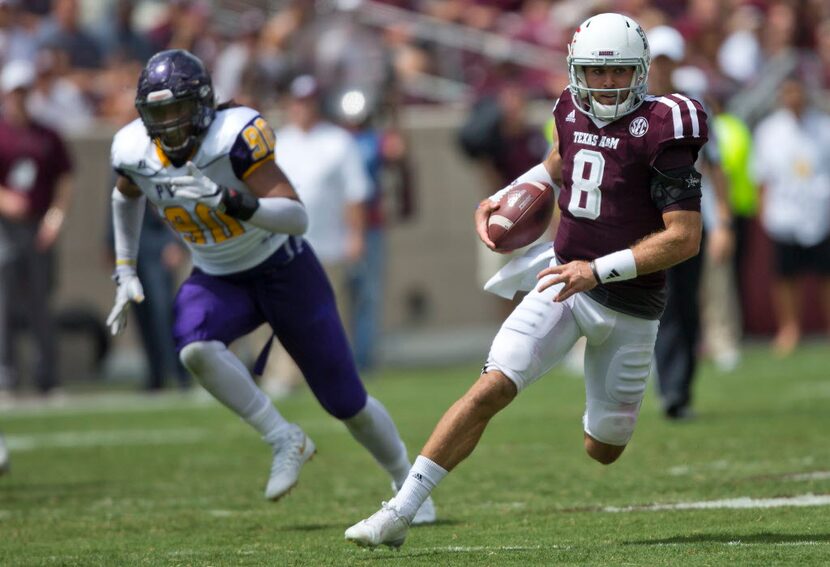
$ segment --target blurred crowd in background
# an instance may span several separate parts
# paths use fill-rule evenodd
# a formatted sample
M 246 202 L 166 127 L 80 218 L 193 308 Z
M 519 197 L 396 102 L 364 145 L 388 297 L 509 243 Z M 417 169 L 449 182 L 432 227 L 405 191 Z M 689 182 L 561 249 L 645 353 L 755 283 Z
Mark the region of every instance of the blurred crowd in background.
M 116 0 L 93 2 L 78 0 L 0 0 L 0 62 L 24 58 L 38 65 L 38 89 L 32 106 L 66 132 L 85 128 L 97 117 L 119 125 L 133 114 L 133 91 L 137 71 L 153 52 L 167 48 L 186 48 L 204 60 L 212 71 L 219 100 L 234 98 L 268 112 L 296 74 L 307 71 L 318 76 L 329 93 L 345 86 L 362 88 L 374 104 L 470 102 L 497 90 L 506 82 L 518 84 L 529 99 L 553 99 L 566 87 L 565 47 L 577 25 L 593 12 L 616 11 L 630 15 L 646 29 L 668 23 L 680 31 L 688 45 L 686 62 L 703 71 L 710 93 L 727 103 L 737 96 L 741 114 L 754 121 L 768 109 L 775 83 L 796 65 L 808 68 L 813 87 L 830 89 L 830 4 L 821 0 L 239 0 Z
M 740 222 L 758 215 L 762 204 L 750 172 L 753 129 L 778 106 L 781 86 L 795 79 L 818 112 L 830 106 L 830 2 L 819 0 L 171 0 L 0 0 L 0 68 L 26 61 L 35 72 L 26 104 L 31 116 L 69 137 L 106 125 L 114 129 L 137 117 L 134 106 L 136 79 L 147 58 L 161 49 L 184 48 L 201 58 L 211 70 L 218 102 L 233 99 L 266 115 L 283 107 L 298 76 L 312 76 L 324 116 L 355 133 L 375 188 L 367 202 L 368 229 L 382 232 L 378 185 L 391 182 L 401 190 L 397 200 L 400 218 L 413 213 L 405 138 L 398 119 L 409 105 L 450 105 L 471 110 L 459 134 L 460 148 L 481 165 L 483 198 L 541 160 L 548 148 L 550 124 L 531 123 L 525 107 L 533 101 L 550 105 L 567 87 L 566 46 L 578 24 L 593 13 L 612 11 L 629 14 L 647 30 L 670 24 L 685 41 L 673 79 L 676 88 L 705 101 L 721 121 L 718 131 L 729 200 L 735 220 L 735 276 L 739 290 L 746 291 L 740 264 L 747 230 Z M 798 342 L 797 299 L 785 284 L 776 291 L 795 305 L 775 305 L 784 318 L 775 343 L 781 354 L 789 354 Z M 787 281 L 803 270 L 830 275 L 830 253 L 815 250 L 816 241 L 802 243 L 813 254 L 776 272 Z M 382 248 L 377 248 L 361 294 L 379 301 L 383 273 Z M 709 348 L 728 343 L 723 359 L 725 369 L 738 363 L 739 330 L 720 335 Z M 819 154 L 800 170 L 806 178 L 824 175 L 809 169 L 829 156 Z M 376 362 L 369 346 L 357 354 L 363 368 L 372 368 Z M 182 261 L 169 249 L 158 263 L 171 268 Z M 830 220 L 818 219 L 819 244 L 830 234 Z M 376 322 L 363 331 L 357 330 L 371 344 L 377 335 Z M 776 184 L 774 167 L 767 167 L 763 183 Z M 733 277 L 727 274 L 722 293 L 730 293 Z M 370 125 L 374 136 L 367 141 L 359 135 Z M 147 381 L 150 389 L 162 386 L 158 376 Z M 171 367 L 156 371 L 185 377 Z M 830 306 L 830 284 L 821 289 Z M 366 308 L 377 322 L 377 304 Z

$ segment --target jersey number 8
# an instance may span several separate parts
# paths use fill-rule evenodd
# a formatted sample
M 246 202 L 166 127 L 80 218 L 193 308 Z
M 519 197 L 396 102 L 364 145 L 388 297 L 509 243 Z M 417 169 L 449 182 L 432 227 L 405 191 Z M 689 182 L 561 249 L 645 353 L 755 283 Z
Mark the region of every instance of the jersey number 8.
M 601 153 L 581 148 L 574 157 L 572 187 L 568 210 L 573 216 L 593 220 L 599 217 L 601 209 L 601 193 L 600 186 L 604 172 L 605 160 Z

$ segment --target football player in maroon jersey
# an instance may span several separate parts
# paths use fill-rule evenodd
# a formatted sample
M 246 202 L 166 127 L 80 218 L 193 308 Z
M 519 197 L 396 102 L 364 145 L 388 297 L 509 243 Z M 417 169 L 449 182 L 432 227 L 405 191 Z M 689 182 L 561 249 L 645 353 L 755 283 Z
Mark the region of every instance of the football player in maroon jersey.
M 561 219 L 549 259 L 538 273 L 538 282 L 504 323 L 495 338 L 480 378 L 443 416 L 421 452 L 400 492 L 375 514 L 346 530 L 345 538 L 362 546 L 402 545 L 415 512 L 439 481 L 473 451 L 490 419 L 527 387 L 560 362 L 579 337 L 586 336 L 585 370 L 586 408 L 583 420 L 585 449 L 590 457 L 605 465 L 617 461 L 633 433 L 651 366 L 659 318 L 665 302 L 665 269 L 697 254 L 701 239 L 700 175 L 693 167 L 699 151 L 707 138 L 706 116 L 700 104 L 682 95 L 649 96 L 645 93 L 650 58 L 647 38 L 637 22 L 617 13 L 595 15 L 579 26 L 568 49 L 569 87 L 553 107 L 557 144 L 546 159 L 513 182 L 540 181 L 557 186 Z M 490 248 L 494 246 L 487 236 L 487 218 L 497 207 L 499 193 L 481 203 L 475 215 L 477 233 Z

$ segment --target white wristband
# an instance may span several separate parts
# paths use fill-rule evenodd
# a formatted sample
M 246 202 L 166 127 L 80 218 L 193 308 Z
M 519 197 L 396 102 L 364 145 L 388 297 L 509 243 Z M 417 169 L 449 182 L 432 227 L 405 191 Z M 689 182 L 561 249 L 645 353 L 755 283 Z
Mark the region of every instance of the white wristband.
M 493 204 L 498 204 L 504 194 L 515 186 L 521 183 L 532 182 L 540 182 L 545 183 L 553 187 L 556 196 L 558 199 L 559 188 L 552 179 L 544 164 L 540 163 L 533 167 L 513 181 L 512 183 L 500 190 L 489 198 Z
M 592 269 L 600 284 L 610 283 L 633 279 L 637 277 L 637 270 L 634 255 L 632 249 L 625 249 L 598 258 L 591 262 Z

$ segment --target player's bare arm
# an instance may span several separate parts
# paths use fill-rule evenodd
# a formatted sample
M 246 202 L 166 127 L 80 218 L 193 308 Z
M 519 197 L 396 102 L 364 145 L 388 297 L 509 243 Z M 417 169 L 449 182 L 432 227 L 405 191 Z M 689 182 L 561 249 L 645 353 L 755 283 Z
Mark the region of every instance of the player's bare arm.
M 662 214 L 666 229 L 650 235 L 631 247 L 638 276 L 666 269 L 696 255 L 699 251 L 701 239 L 702 222 L 700 213 L 695 211 L 673 211 Z M 539 292 L 559 283 L 565 284 L 560 292 L 554 300 L 560 302 L 577 293 L 590 290 L 599 285 L 595 268 L 591 266 L 591 261 L 577 260 L 542 270 L 536 277 L 543 282 L 538 286 Z
M 116 179 L 115 188 L 117 190 L 125 197 L 130 198 L 140 198 L 143 194 L 140 188 L 136 185 L 127 177 L 119 174 Z
M 283 197 L 297 201 L 301 200 L 285 174 L 274 161 L 271 160 L 256 169 L 245 180 L 245 182 L 256 197 L 260 198 Z
M 652 234 L 635 244 L 632 248 L 636 263 L 638 276 L 667 269 L 696 255 L 699 251 L 701 240 L 702 221 L 700 213 L 695 211 L 681 211 L 668 212 L 663 214 L 664 230 Z

